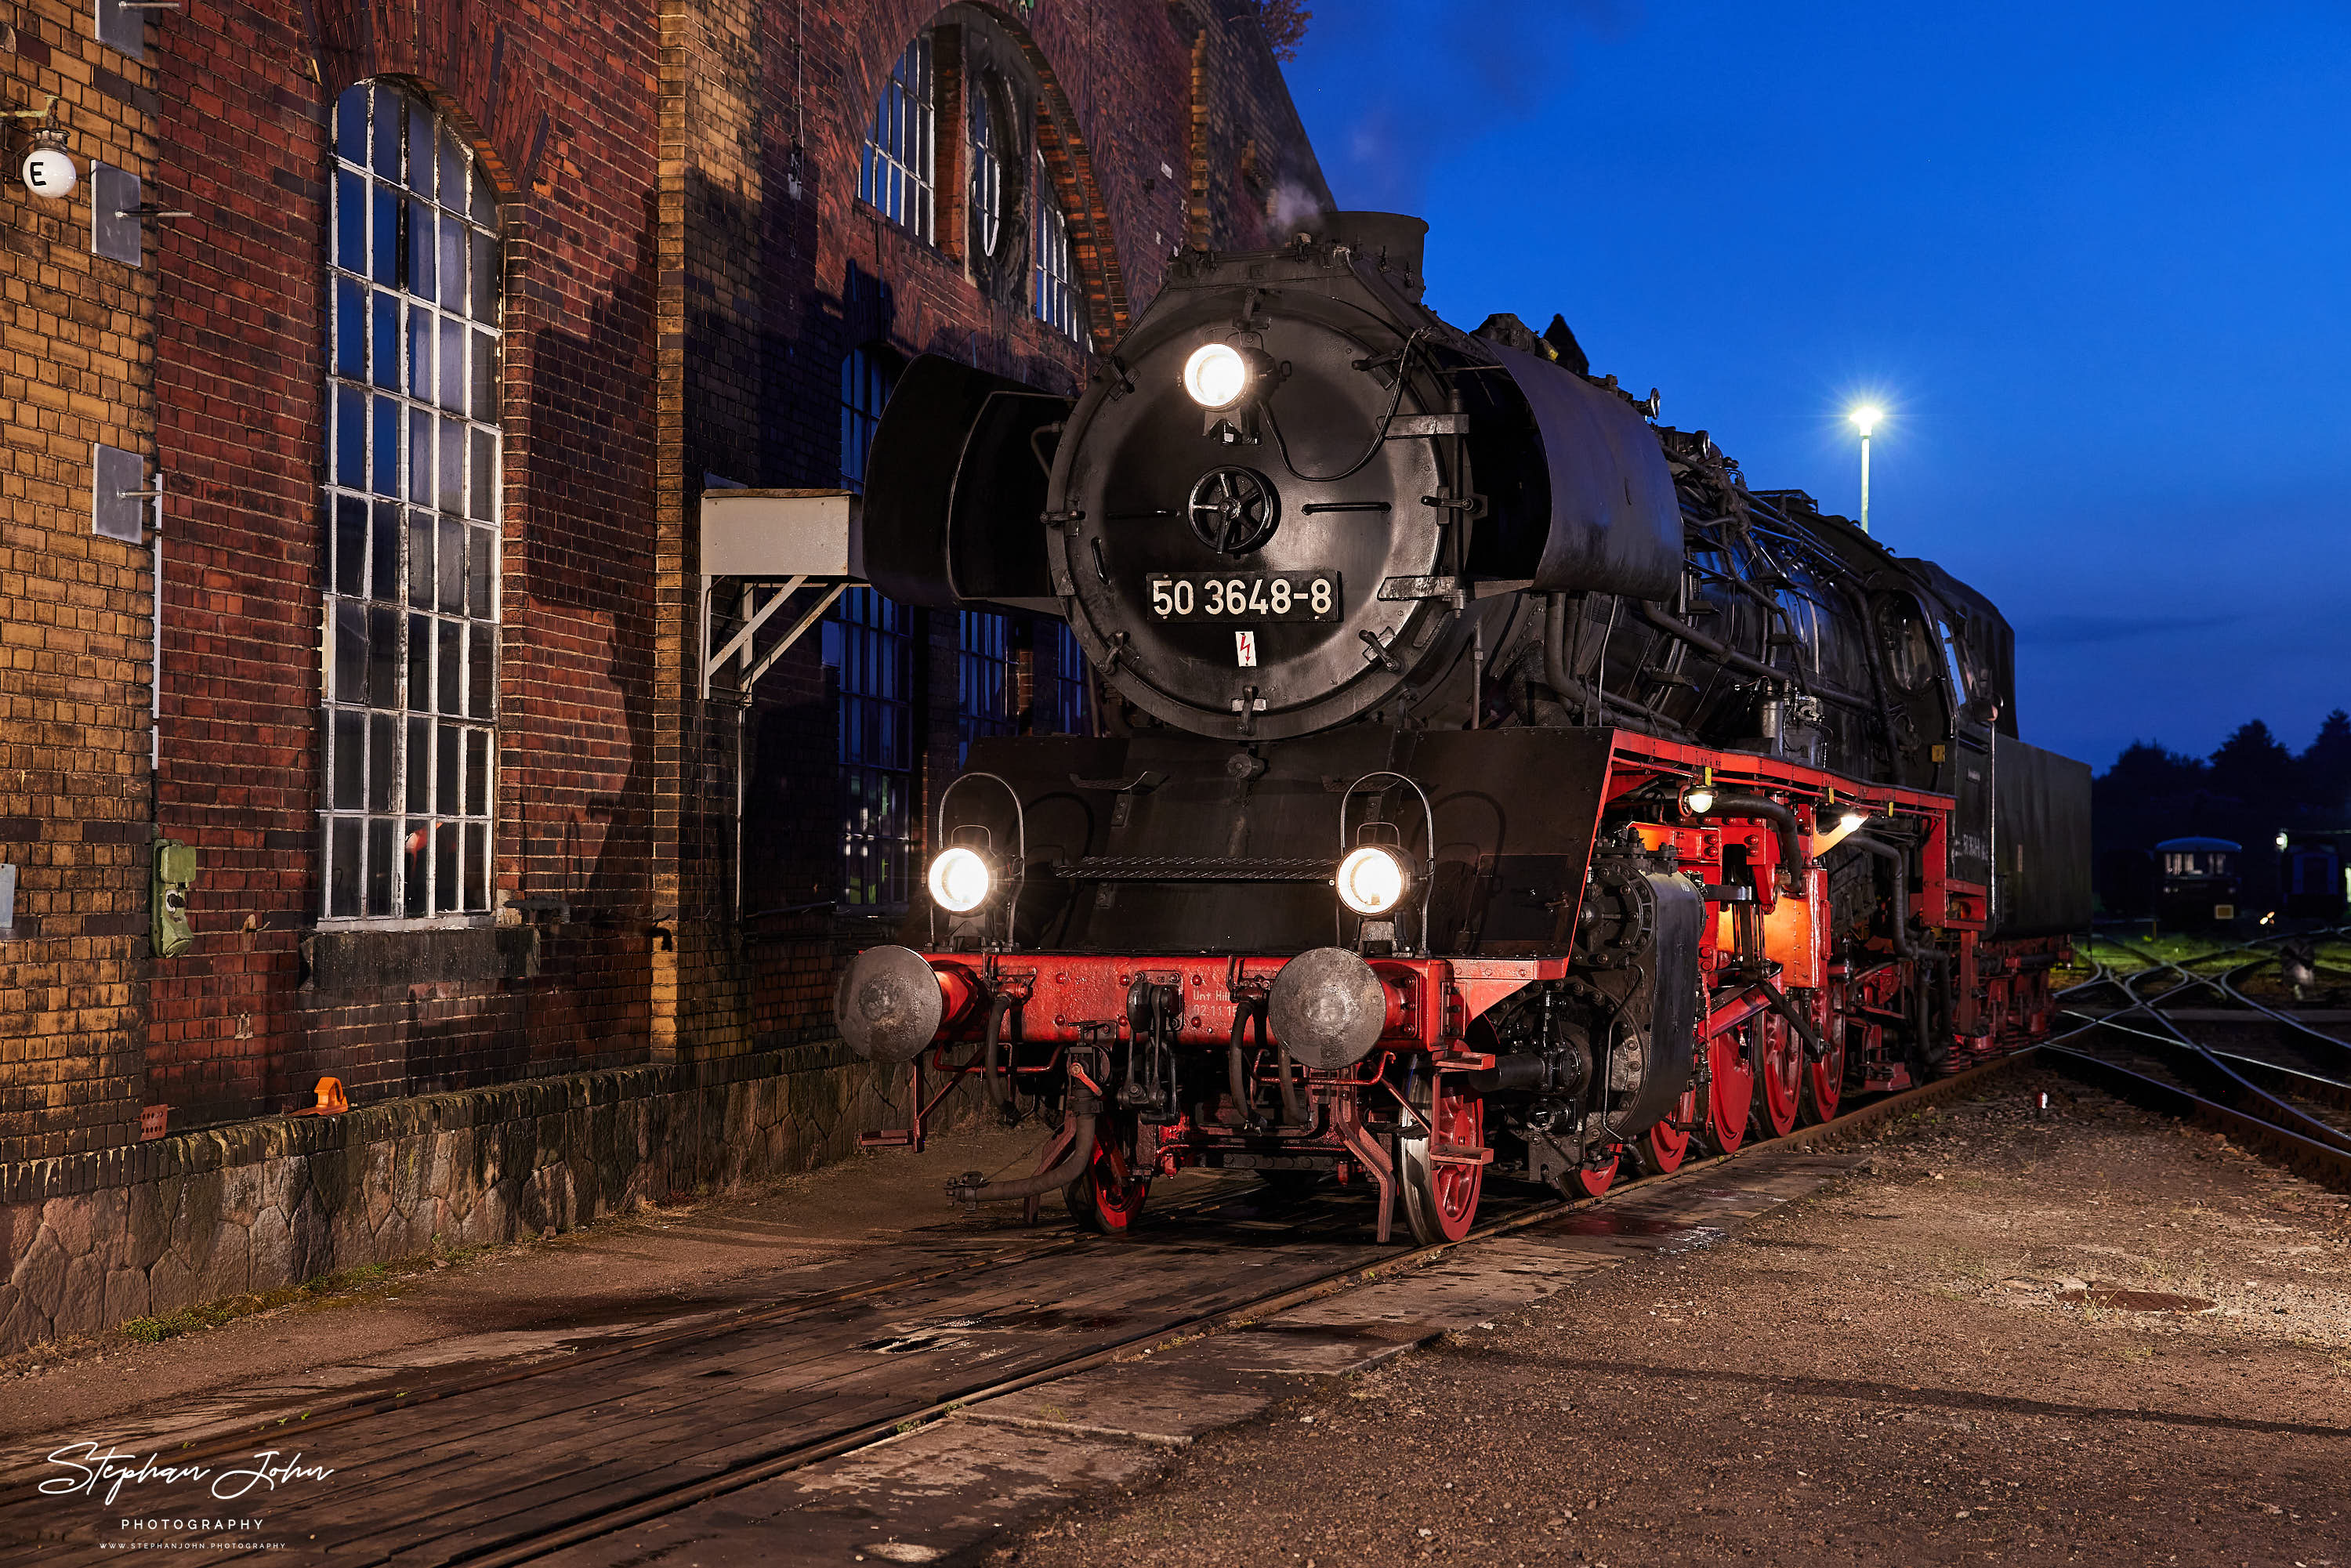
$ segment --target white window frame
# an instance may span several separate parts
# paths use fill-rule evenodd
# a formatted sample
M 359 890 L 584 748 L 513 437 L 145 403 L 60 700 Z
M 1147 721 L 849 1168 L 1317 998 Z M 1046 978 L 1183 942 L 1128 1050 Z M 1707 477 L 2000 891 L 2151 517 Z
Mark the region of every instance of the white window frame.
M 927 243 L 935 242 L 935 107 L 932 37 L 927 29 L 916 35 L 893 66 L 878 97 L 865 139 L 860 173 L 859 196 L 884 216 Z
M 1077 286 L 1068 221 L 1061 207 L 1048 170 L 1040 152 L 1032 164 L 1031 238 L 1031 303 L 1034 316 L 1081 344 L 1086 336 L 1086 317 L 1083 298 Z
M 502 518 L 503 256 L 495 194 L 456 126 L 413 90 L 380 78 L 350 88 L 335 106 L 331 217 L 325 280 L 328 447 L 323 500 L 322 690 L 319 926 L 423 929 L 482 924 L 495 919 Z

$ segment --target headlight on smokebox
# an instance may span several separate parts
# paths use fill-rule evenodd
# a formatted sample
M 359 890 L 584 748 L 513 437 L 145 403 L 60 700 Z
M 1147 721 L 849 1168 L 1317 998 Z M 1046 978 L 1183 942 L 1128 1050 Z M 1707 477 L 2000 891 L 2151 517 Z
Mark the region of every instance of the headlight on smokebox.
M 1340 900 L 1350 910 L 1364 916 L 1382 916 L 1394 911 L 1410 892 L 1413 880 L 1410 869 L 1401 853 L 1381 845 L 1361 845 L 1343 859 L 1334 880 Z
M 955 915 L 967 915 L 986 904 L 996 885 L 996 872 L 985 856 L 967 846 L 956 845 L 944 850 L 931 861 L 925 880 L 932 898 L 941 909 Z

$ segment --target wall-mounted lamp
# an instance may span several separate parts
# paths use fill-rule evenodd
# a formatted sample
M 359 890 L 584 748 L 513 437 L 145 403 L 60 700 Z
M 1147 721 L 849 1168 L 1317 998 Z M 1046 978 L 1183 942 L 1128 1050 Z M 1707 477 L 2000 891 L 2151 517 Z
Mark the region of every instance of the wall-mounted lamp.
M 78 171 L 67 149 L 64 131 L 53 121 L 57 95 L 48 95 L 41 108 L 5 111 L 0 118 L 40 121 L 31 131 L 31 143 L 19 166 L 20 180 L 33 195 L 50 200 L 63 200 L 78 185 Z

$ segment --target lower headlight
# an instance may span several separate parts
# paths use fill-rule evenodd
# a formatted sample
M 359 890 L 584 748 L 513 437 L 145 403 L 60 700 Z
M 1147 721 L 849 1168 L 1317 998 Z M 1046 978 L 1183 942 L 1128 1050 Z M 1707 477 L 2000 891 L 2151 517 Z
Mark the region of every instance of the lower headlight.
M 931 897 L 940 908 L 957 915 L 970 913 L 986 902 L 993 886 L 994 873 L 986 858 L 968 847 L 954 846 L 940 852 L 930 863 L 926 880 Z
M 1355 848 L 1342 861 L 1335 881 L 1340 900 L 1351 910 L 1364 916 L 1388 914 L 1402 901 L 1410 884 L 1410 875 L 1403 858 L 1392 850 L 1374 844 Z

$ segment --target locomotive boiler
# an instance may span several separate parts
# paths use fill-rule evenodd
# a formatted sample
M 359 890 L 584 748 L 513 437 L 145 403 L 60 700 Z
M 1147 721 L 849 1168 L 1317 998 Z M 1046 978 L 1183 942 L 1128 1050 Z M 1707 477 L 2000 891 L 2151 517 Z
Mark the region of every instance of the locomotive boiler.
M 1656 423 L 1659 406 L 1593 374 L 1562 320 L 1539 335 L 1509 316 L 1464 332 L 1422 305 L 1422 223 L 1395 214 L 1336 214 L 1271 252 L 1188 255 L 1074 402 L 935 357 L 909 368 L 875 435 L 863 518 L 866 573 L 882 591 L 915 605 L 1022 607 L 1064 616 L 1094 669 L 1102 734 L 978 740 L 927 825 L 925 892 L 898 944 L 860 953 L 838 990 L 841 1034 L 865 1058 L 905 1068 L 915 1107 L 975 1077 L 1005 1116 L 1035 1114 L 1050 1132 L 1033 1176 L 950 1184 L 962 1200 L 1065 1198 L 1083 1223 L 1124 1228 L 1158 1176 L 1198 1165 L 1365 1185 L 1385 1239 L 1395 1202 L 1423 1243 L 1466 1234 L 1489 1171 L 1596 1195 L 1627 1161 L 1651 1170 L 1834 1114 L 1848 1094 L 1896 1088 L 2031 1041 L 2049 1027 L 2048 972 L 2089 914 L 2088 769 L 2017 738 L 2011 631 L 1991 602 L 1928 562 L 1903 559 L 1798 492 L 1754 490 L 1706 434 Z

